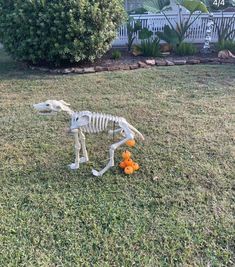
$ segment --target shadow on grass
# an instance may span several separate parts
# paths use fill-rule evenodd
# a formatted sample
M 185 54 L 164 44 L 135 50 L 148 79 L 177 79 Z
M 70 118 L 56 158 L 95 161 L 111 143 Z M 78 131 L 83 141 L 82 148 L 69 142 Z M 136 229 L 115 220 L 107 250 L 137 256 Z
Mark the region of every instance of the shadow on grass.
M 45 75 L 45 73 L 39 71 L 31 70 L 28 68 L 27 64 L 20 62 L 16 61 L 9 56 L 8 56 L 4 50 L 0 48 L 0 80 L 7 80 L 18 79 L 16 80 L 22 79 L 22 80 L 26 79 L 30 80 L 31 79 L 35 79 L 35 76 L 38 76 L 38 79 L 43 80 L 45 80 L 52 79 L 53 75 Z

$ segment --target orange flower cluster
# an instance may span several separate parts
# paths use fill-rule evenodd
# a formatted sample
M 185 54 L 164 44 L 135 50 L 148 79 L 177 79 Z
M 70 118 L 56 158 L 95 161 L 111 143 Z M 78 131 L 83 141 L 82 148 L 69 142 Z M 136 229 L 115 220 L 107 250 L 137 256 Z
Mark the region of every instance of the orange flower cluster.
M 135 145 L 135 140 L 133 139 L 129 139 L 131 140 L 128 140 L 125 144 L 130 147 L 134 147 Z
M 133 172 L 139 170 L 139 168 L 140 168 L 138 164 L 139 163 L 134 162 L 131 158 L 131 153 L 127 150 L 125 150 L 122 154 L 123 161 L 121 163 L 120 161 L 119 167 L 123 169 L 124 169 L 124 173 L 126 174 L 130 174 L 135 173 Z

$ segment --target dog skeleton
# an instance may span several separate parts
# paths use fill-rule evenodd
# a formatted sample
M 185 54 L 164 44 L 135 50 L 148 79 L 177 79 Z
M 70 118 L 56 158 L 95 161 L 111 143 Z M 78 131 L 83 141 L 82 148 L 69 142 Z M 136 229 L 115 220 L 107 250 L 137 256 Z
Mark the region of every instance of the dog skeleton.
M 227 59 L 231 58 L 235 58 L 235 54 L 234 56 L 231 51 L 227 50 L 221 50 L 220 52 L 219 50 L 218 57 L 218 58 Z
M 98 113 L 87 111 L 74 112 L 69 108 L 69 104 L 60 99 L 60 101 L 54 100 L 47 100 L 46 102 L 35 104 L 34 108 L 39 111 L 40 114 L 46 115 L 51 114 L 55 114 L 60 111 L 64 111 L 68 113 L 71 117 L 71 121 L 70 132 L 74 134 L 75 142 L 75 162 L 69 165 L 71 169 L 78 169 L 80 163 L 83 163 L 89 161 L 88 155 L 85 142 L 85 137 L 84 133 L 98 133 L 106 130 L 110 124 L 116 124 L 120 127 L 115 130 L 108 130 L 109 134 L 113 134 L 122 133 L 124 138 L 118 142 L 111 145 L 109 152 L 110 157 L 107 165 L 99 172 L 93 169 L 92 172 L 94 176 L 101 176 L 110 168 L 114 165 L 114 153 L 116 149 L 122 145 L 127 141 L 134 138 L 137 133 L 143 141 L 144 139 L 143 135 L 140 132 L 127 122 L 125 118 L 110 115 L 106 114 Z M 80 151 L 82 148 L 83 157 L 80 158 Z

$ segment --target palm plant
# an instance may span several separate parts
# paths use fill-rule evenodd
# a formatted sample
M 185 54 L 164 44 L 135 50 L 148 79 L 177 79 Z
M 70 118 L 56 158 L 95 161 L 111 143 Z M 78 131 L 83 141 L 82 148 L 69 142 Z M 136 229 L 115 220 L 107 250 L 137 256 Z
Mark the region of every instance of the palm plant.
M 158 13 L 162 13 L 166 19 L 169 24 L 165 26 L 163 32 L 157 32 L 157 36 L 161 39 L 168 42 L 174 46 L 181 44 L 184 40 L 189 35 L 188 30 L 201 14 L 202 13 L 208 13 L 208 10 L 206 6 L 203 2 L 195 0 L 180 0 L 179 5 L 185 8 L 189 11 L 189 16 L 185 19 L 182 18 L 181 13 L 179 17 L 179 22 L 175 21 L 175 27 L 166 13 L 167 10 L 171 9 L 169 0 L 144 0 L 144 8 L 151 12 Z M 200 12 L 193 17 L 198 10 Z
M 136 37 L 137 32 L 142 29 L 142 25 L 140 20 L 134 21 L 134 19 L 133 18 L 129 16 L 128 18 L 127 25 L 127 30 L 128 42 L 127 46 L 128 44 L 128 50 L 130 53 L 132 45 Z

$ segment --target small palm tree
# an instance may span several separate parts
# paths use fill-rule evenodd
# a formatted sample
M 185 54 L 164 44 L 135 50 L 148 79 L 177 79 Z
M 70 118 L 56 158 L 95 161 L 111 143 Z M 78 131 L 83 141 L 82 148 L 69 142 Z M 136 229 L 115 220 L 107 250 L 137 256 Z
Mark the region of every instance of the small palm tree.
M 183 0 L 179 1 L 179 5 L 183 7 L 189 11 L 189 15 L 186 19 L 182 19 L 181 13 L 179 17 L 179 21 L 175 21 L 175 27 L 172 23 L 168 17 L 166 11 L 171 9 L 169 0 L 144 0 L 144 8 L 153 13 L 162 13 L 168 22 L 170 24 L 165 26 L 163 32 L 157 32 L 158 37 L 163 40 L 167 42 L 172 44 L 173 46 L 181 44 L 184 40 L 189 35 L 188 31 L 191 26 L 198 18 L 202 13 L 208 13 L 208 10 L 206 6 L 203 2 L 195 0 Z M 194 18 L 192 16 L 199 11 Z

